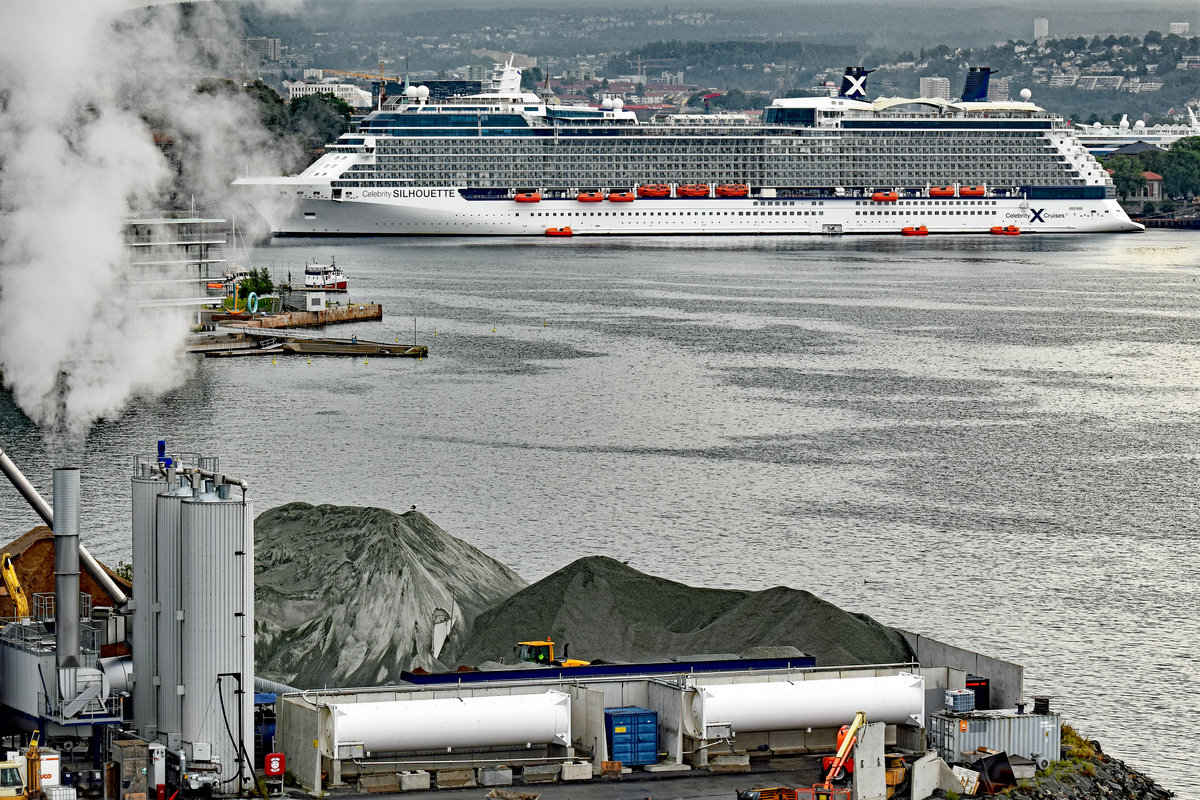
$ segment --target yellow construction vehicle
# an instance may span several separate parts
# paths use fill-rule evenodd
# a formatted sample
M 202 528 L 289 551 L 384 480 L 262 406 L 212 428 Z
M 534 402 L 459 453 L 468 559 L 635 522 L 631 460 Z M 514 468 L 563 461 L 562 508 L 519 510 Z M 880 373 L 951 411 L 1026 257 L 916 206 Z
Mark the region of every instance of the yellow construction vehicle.
M 9 553 L 4 553 L 0 559 L 0 572 L 3 576 L 6 592 L 12 599 L 14 604 L 16 617 L 20 619 L 29 618 L 30 612 L 28 600 L 20 583 Z
M 516 646 L 516 661 L 521 662 L 528 662 L 547 665 L 572 667 L 573 666 L 586 666 L 591 662 L 567 658 L 567 652 L 569 645 L 564 645 L 561 660 L 555 660 L 555 644 L 548 636 L 546 640 L 519 642 Z
M 21 772 L 21 764 L 19 760 L 0 760 L 0 798 L 20 798 L 24 800 L 27 796 Z
M 32 739 L 24 758 L 0 761 L 0 798 L 25 800 L 38 794 L 40 790 L 40 777 L 41 763 L 39 747 L 39 731 L 34 731 Z

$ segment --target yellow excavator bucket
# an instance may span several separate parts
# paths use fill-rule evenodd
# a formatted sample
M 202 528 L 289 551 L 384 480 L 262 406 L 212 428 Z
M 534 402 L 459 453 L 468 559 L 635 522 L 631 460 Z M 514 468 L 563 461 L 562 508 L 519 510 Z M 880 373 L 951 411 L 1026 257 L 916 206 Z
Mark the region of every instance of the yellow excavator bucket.
M 0 570 L 8 594 L 12 599 L 15 607 L 16 617 L 21 618 L 26 618 L 30 616 L 30 612 L 28 600 L 18 578 L 9 553 L 4 553 L 0 559 Z

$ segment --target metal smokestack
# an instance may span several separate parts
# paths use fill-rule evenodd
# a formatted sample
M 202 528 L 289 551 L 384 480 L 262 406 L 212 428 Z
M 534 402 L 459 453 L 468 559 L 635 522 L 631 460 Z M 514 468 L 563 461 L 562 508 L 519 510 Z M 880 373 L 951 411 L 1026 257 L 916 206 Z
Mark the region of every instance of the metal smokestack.
M 79 667 L 80 639 L 79 514 L 80 472 L 79 468 L 56 468 L 53 472 L 53 507 L 55 555 L 55 619 L 57 666 L 61 668 Z
M 53 529 L 53 512 L 51 508 L 0 447 L 0 470 L 27 501 L 31 508 Z M 79 545 L 79 553 L 84 565 L 92 576 L 104 589 L 120 608 L 126 605 L 128 598 L 83 545 Z

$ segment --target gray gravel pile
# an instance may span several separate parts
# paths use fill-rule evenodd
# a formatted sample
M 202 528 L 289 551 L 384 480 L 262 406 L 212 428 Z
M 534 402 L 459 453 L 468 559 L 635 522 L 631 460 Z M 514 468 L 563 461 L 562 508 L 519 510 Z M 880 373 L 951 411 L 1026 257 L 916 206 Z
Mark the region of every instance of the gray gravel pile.
M 436 620 L 451 620 L 440 655 L 462 650 L 464 636 L 476 615 L 529 584 L 506 566 L 444 531 L 416 510 L 401 515 L 379 508 L 325 506 L 293 503 L 264 512 L 255 521 L 255 561 L 256 669 L 261 676 L 302 688 L 381 685 L 398 682 L 402 670 L 418 667 L 439 672 L 448 666 L 433 655 L 444 624 L 435 632 Z
M 911 649 L 898 633 L 865 615 L 846 612 L 806 591 L 778 587 L 758 592 L 699 588 L 644 574 L 608 557 L 590 557 L 579 560 L 511 596 L 475 619 L 470 636 L 456 658 L 456 664 L 477 664 L 489 660 L 512 659 L 514 642 L 551 636 L 557 644 L 569 643 L 571 658 L 617 661 L 659 660 L 696 653 L 790 654 L 793 647 L 816 657 L 819 665 L 905 662 L 912 659 Z

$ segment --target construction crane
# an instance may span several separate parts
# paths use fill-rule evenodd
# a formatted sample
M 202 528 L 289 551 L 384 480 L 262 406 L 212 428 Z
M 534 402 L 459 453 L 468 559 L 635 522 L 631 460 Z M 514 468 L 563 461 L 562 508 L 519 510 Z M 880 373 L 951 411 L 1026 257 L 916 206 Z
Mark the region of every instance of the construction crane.
M 865 712 L 859 711 L 850 725 L 839 733 L 839 747 L 835 757 L 823 759 L 823 767 L 829 768 L 824 783 L 813 785 L 813 800 L 824 800 L 833 796 L 833 782 L 841 777 L 846 763 L 856 742 L 856 735 L 860 728 L 866 725 L 866 719 Z
M 379 95 L 377 108 L 381 111 L 386 95 L 385 91 L 386 83 L 386 78 L 384 72 L 385 61 L 380 60 L 379 65 L 379 71 L 378 75 L 348 71 L 321 68 L 322 73 L 330 73 L 379 81 Z M 399 76 L 395 80 L 400 81 Z
M 0 559 L 0 568 L 7 593 L 12 599 L 14 603 L 16 618 L 23 619 L 30 617 L 30 612 L 28 600 L 18 578 L 16 571 L 9 553 L 4 553 Z

